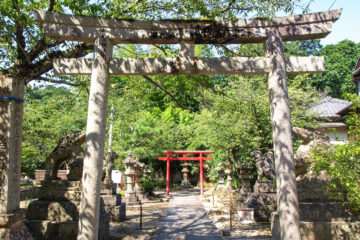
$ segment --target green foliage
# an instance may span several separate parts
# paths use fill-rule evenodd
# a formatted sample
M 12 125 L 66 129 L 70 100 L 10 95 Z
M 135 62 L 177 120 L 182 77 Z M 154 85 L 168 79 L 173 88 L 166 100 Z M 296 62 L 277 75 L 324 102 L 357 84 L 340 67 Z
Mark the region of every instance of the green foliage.
M 72 133 L 84 130 L 86 121 L 87 100 L 87 96 L 81 92 L 73 92 L 66 88 L 49 86 L 44 88 L 32 87 L 27 87 L 25 95 L 24 113 L 22 163 L 22 171 L 32 177 L 36 168 L 44 168 L 44 163 L 47 155 L 49 155 L 56 145 L 61 136 Z
M 354 213 L 358 216 L 360 216 L 360 120 L 359 115 L 357 112 L 360 106 L 360 99 L 353 96 L 348 100 L 353 102 L 352 112 L 348 115 L 346 119 L 349 126 L 348 135 L 349 133 L 349 143 L 344 145 L 328 146 L 322 146 L 316 149 L 311 153 L 315 163 L 314 168 L 317 172 L 324 171 L 330 176 L 332 180 L 329 186 L 330 191 L 329 192 L 332 197 L 345 203 L 350 209 Z
M 145 192 L 152 193 L 154 189 L 156 186 L 156 182 L 149 180 L 150 179 L 141 178 L 140 183 L 142 187 Z

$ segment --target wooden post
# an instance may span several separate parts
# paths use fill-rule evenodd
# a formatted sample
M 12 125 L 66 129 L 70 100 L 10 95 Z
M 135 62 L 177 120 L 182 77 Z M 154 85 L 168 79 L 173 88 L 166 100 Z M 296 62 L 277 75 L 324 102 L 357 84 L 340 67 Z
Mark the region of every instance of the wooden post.
M 202 197 L 204 193 L 203 180 L 203 153 L 200 153 L 200 179 L 201 191 L 201 195 Z
M 96 39 L 94 50 L 94 62 L 92 67 L 91 82 L 89 100 L 86 134 L 86 143 L 82 181 L 82 190 L 79 217 L 79 223 L 78 240 L 88 239 L 97 240 L 98 236 L 101 182 L 104 152 L 104 148 L 106 125 L 106 121 L 109 85 L 109 61 L 112 56 L 112 43 L 103 35 Z
M 271 63 L 270 71 L 268 75 L 268 85 L 270 102 L 272 125 L 275 160 L 275 164 L 277 180 L 277 205 L 280 222 L 280 231 L 281 239 L 288 240 L 301 240 L 299 224 L 298 201 L 295 174 L 295 170 L 293 156 L 293 145 L 291 131 L 291 122 L 286 77 L 285 60 L 282 41 L 280 34 L 276 32 L 269 31 L 267 40 L 265 44 L 267 56 L 270 58 Z
M 170 153 L 167 153 L 167 165 L 166 180 L 166 195 L 169 196 L 170 186 L 170 162 L 169 157 L 170 159 Z

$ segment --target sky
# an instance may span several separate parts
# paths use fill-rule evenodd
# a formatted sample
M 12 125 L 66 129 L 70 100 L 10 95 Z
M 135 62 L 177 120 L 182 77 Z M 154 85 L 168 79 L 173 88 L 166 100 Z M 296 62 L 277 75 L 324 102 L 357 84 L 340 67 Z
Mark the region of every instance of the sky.
M 331 10 L 341 8 L 343 9 L 341 17 L 335 22 L 333 26 L 333 30 L 328 36 L 321 40 L 322 45 L 335 44 L 346 39 L 352 40 L 356 43 L 360 43 L 360 0 L 314 0 L 310 5 L 311 12 L 327 11 L 332 4 Z

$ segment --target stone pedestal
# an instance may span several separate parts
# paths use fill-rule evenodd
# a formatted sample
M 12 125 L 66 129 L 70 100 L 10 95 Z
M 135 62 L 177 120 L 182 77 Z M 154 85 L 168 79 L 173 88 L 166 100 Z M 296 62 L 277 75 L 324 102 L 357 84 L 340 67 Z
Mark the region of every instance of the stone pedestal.
M 30 203 L 27 210 L 24 222 L 35 239 L 40 240 L 44 240 L 48 239 L 55 240 L 72 240 L 77 238 L 78 228 L 80 200 L 82 187 L 80 181 L 48 180 L 50 181 L 42 181 L 42 185 L 39 190 L 38 200 Z M 110 218 L 109 214 L 105 212 L 103 199 L 100 200 L 100 213 L 98 239 L 109 239 L 109 226 Z
M 191 165 L 188 163 L 184 163 L 180 165 L 183 167 L 182 171 L 183 175 L 183 179 L 181 183 L 181 187 L 184 188 L 192 188 L 192 186 L 189 180 L 189 172 L 190 172 L 188 168 Z
M 250 195 L 252 191 L 251 186 L 251 182 L 253 178 L 253 177 L 251 174 L 254 169 L 255 168 L 248 164 L 244 164 L 239 167 L 240 172 L 240 176 L 239 176 L 242 182 L 242 186 L 240 190 L 239 200 L 240 202 L 240 207 L 244 207 L 244 202 L 249 195 Z
M 101 197 L 103 199 L 104 203 L 105 211 L 110 214 L 110 220 L 115 222 L 119 222 L 125 220 L 126 214 L 126 204 L 123 202 L 121 202 L 121 196 L 120 194 L 116 194 L 116 184 L 102 184 Z
M 225 170 L 225 174 L 227 175 L 227 179 L 226 188 L 229 189 L 233 189 L 232 180 L 232 175 L 233 171 L 232 170 L 228 168 L 228 169 Z
M 277 197 L 276 192 L 272 185 L 270 181 L 265 182 L 256 182 L 254 186 L 254 192 L 250 194 L 244 202 L 244 206 L 248 208 L 254 208 L 254 218 L 256 223 L 263 222 L 271 222 L 271 212 L 276 211 L 277 203 Z

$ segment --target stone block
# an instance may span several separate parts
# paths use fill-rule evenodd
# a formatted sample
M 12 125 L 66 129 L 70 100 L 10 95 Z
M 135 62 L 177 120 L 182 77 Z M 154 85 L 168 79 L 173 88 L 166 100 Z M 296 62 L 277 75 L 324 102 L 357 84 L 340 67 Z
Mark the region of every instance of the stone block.
M 256 223 L 260 223 L 267 222 L 267 223 L 271 222 L 271 216 L 272 212 L 276 211 L 276 205 L 266 205 L 264 206 L 256 206 L 254 209 L 254 219 Z
M 59 236 L 61 236 L 61 239 L 68 240 L 77 238 L 78 228 L 78 221 L 67 221 L 59 223 L 59 227 L 58 232 L 59 232 Z
M 276 191 L 272 185 L 272 183 L 270 182 L 256 182 L 254 186 L 254 192 L 257 193 L 276 193 Z
M 253 193 L 245 200 L 246 207 L 253 208 L 257 206 L 274 205 L 276 205 L 277 199 L 277 197 L 276 193 Z
M 39 240 L 76 240 L 78 231 L 78 221 L 71 221 L 57 222 L 45 220 L 25 220 L 25 223 L 33 235 L 34 239 Z M 98 240 L 109 240 L 109 227 L 110 217 L 108 213 L 104 213 L 100 215 L 99 223 L 99 227 Z
M 121 195 L 119 194 L 115 194 L 117 195 L 101 195 L 101 197 L 103 200 L 105 205 L 114 206 L 121 204 Z
M 28 228 L 34 238 L 34 239 L 39 240 L 49 240 L 47 239 L 56 240 L 61 239 L 59 235 L 59 223 L 50 221 L 38 220 L 29 220 L 25 219 L 24 222 Z
M 40 200 L 38 201 L 34 201 L 29 204 L 28 209 L 26 215 L 26 219 L 46 220 L 53 221 L 58 221 L 78 220 L 79 216 L 78 212 L 79 210 L 79 202 L 61 201 L 46 201 Z
M 341 239 L 360 239 L 360 222 L 336 221 L 321 221 L 317 222 L 307 221 L 300 221 L 300 225 L 301 239 L 304 240 L 318 240 Z M 279 220 L 278 212 L 274 212 L 271 217 L 271 221 L 272 239 L 281 239 L 280 233 Z
M 307 189 L 298 189 L 298 196 L 299 202 L 325 202 L 329 201 L 329 199 L 325 191 L 317 188 L 309 188 Z
M 110 214 L 110 220 L 116 222 L 120 222 L 125 220 L 126 216 L 126 204 L 124 203 L 120 203 L 119 205 L 115 206 L 105 206 L 105 210 Z
M 46 190 L 40 189 L 38 196 L 38 199 L 41 200 L 50 200 L 67 201 L 65 200 L 72 201 L 80 201 L 81 195 L 81 191 L 72 191 L 56 189 L 57 190 Z
M 116 184 L 106 184 L 102 183 L 101 188 L 101 195 L 115 195 L 116 193 Z
M 317 221 L 321 222 L 326 221 L 344 221 L 351 220 L 351 217 L 344 207 L 339 204 L 341 203 L 331 202 L 326 202 L 310 203 L 300 202 L 299 205 L 299 210 L 300 220 L 303 221 Z

